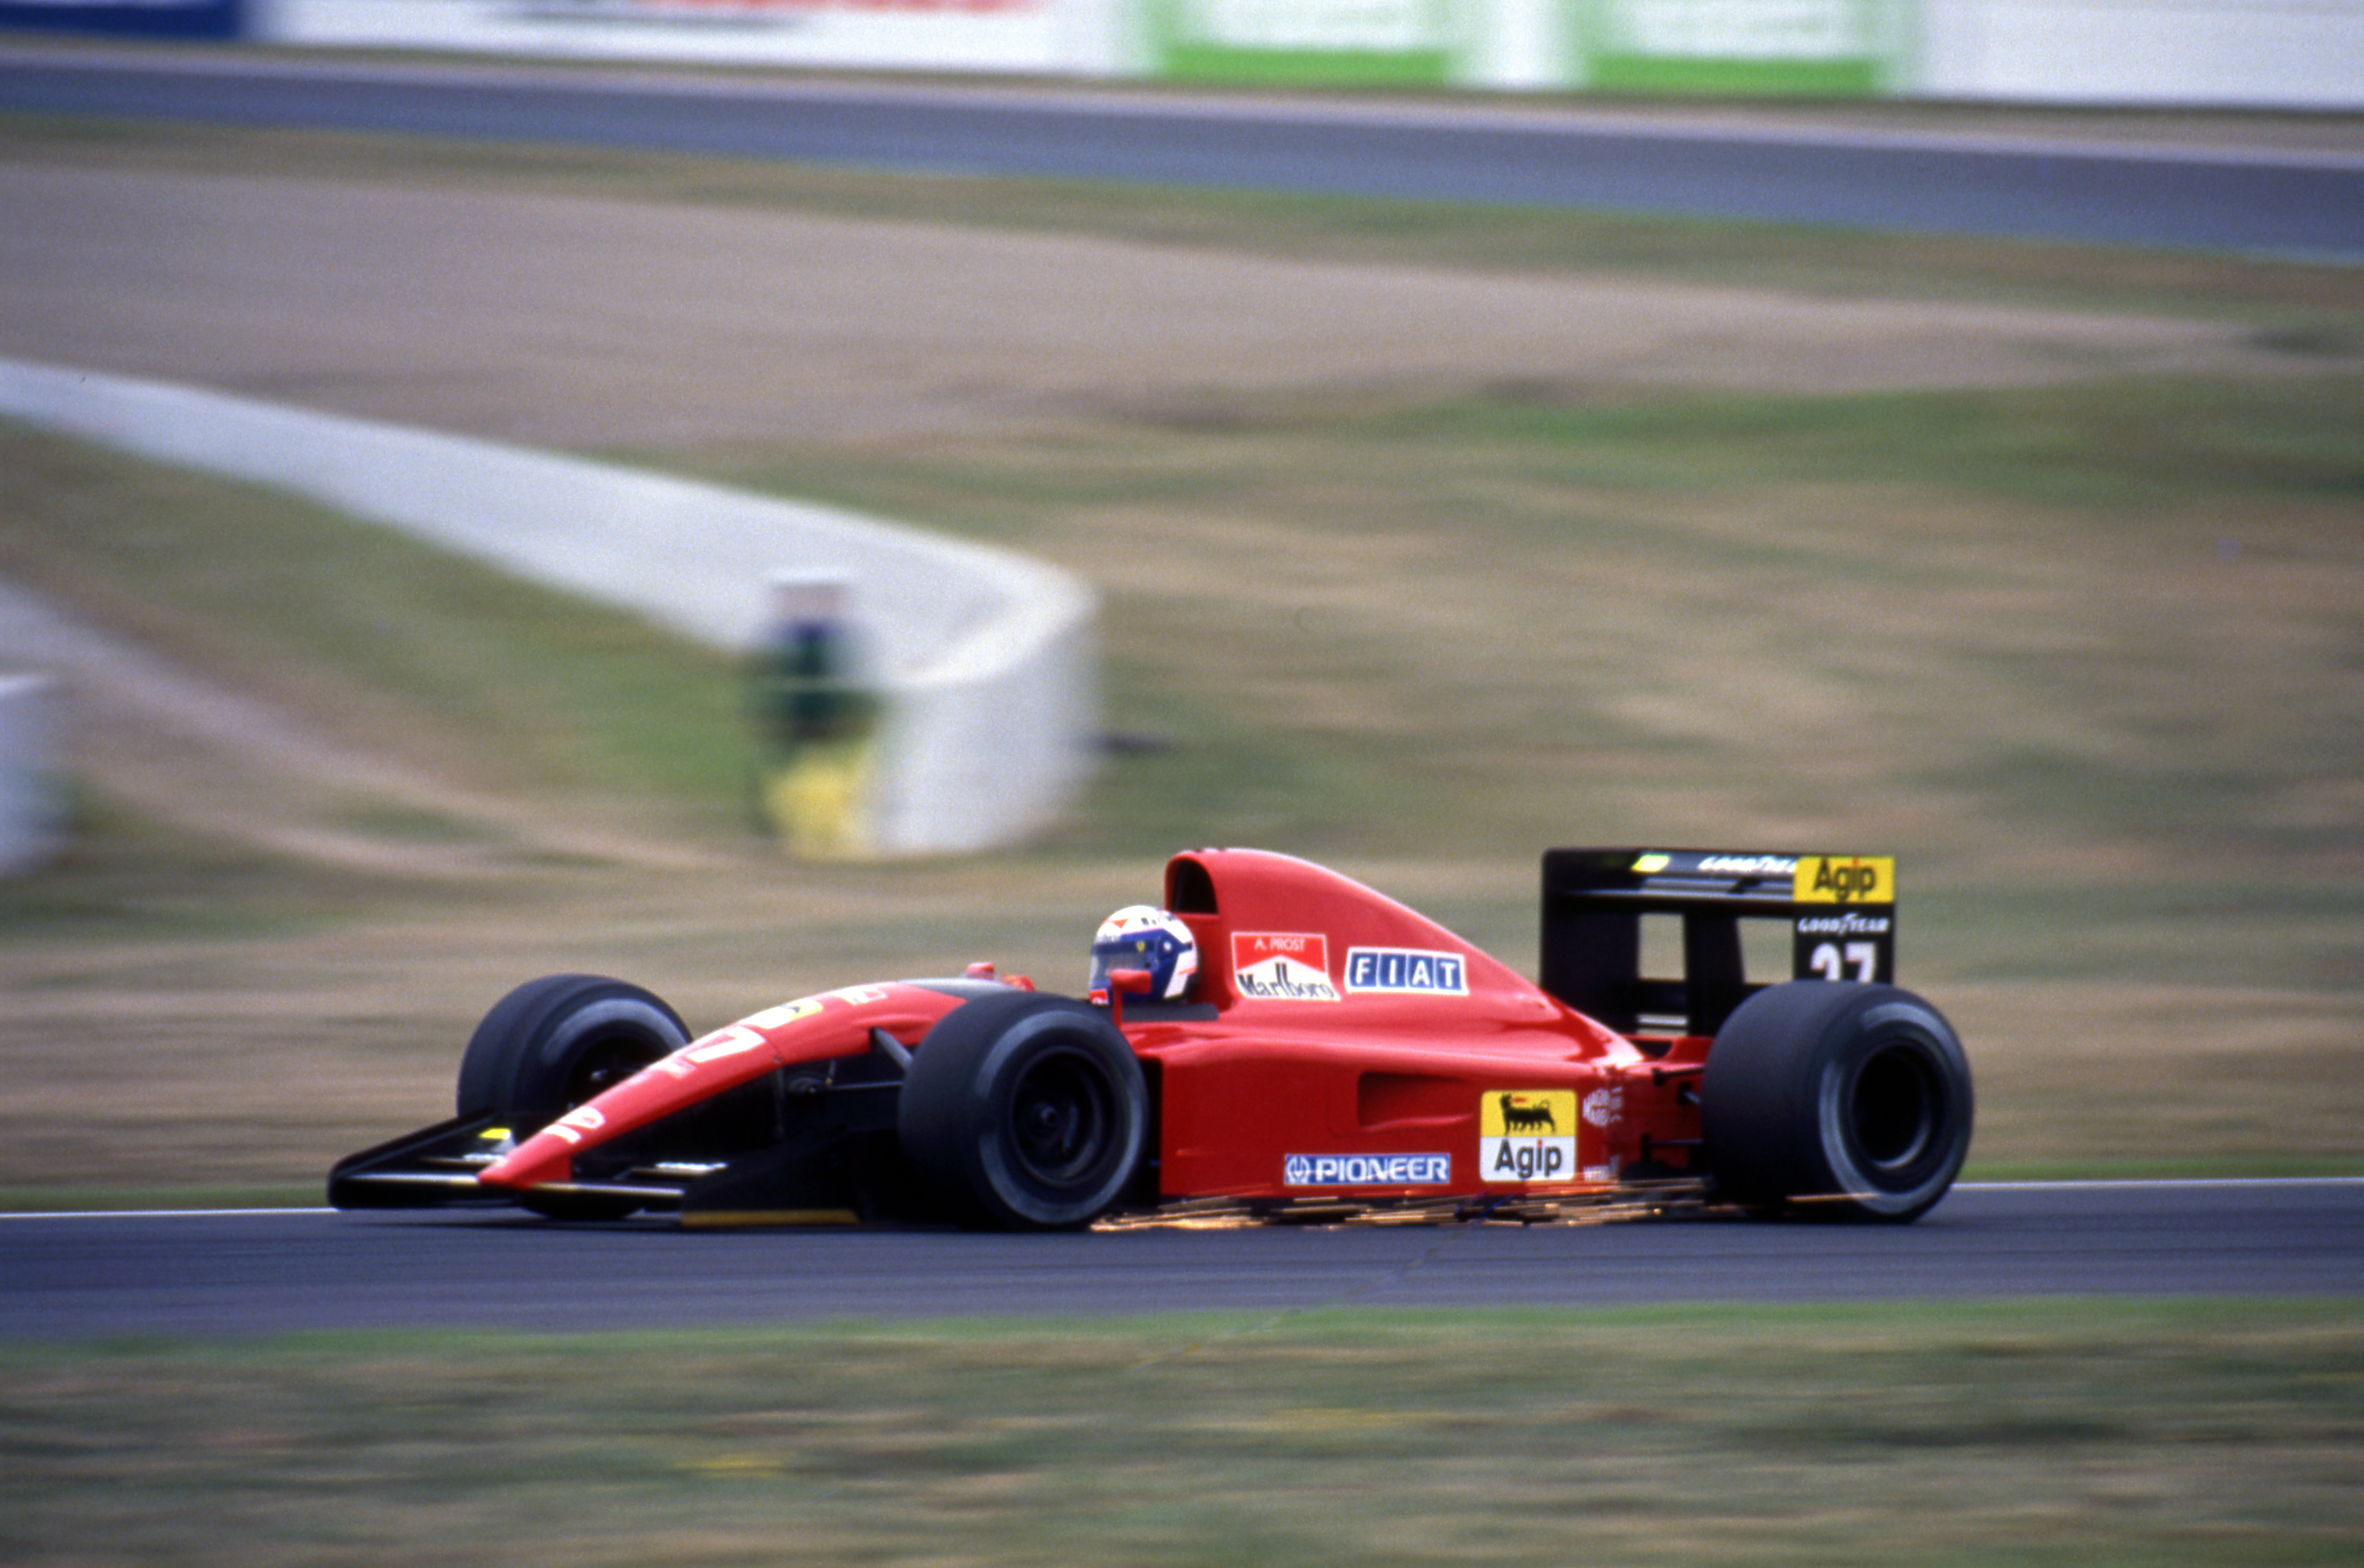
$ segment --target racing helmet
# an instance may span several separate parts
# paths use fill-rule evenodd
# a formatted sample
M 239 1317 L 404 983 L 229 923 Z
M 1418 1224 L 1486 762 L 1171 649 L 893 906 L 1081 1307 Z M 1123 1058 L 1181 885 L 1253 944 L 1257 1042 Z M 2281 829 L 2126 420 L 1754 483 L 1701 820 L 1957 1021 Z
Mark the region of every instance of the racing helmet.
M 1143 904 L 1120 908 L 1100 924 L 1092 943 L 1088 992 L 1100 995 L 1108 994 L 1111 971 L 1138 969 L 1151 974 L 1150 997 L 1165 1001 L 1188 997 L 1199 969 L 1195 940 L 1186 924 L 1169 911 Z

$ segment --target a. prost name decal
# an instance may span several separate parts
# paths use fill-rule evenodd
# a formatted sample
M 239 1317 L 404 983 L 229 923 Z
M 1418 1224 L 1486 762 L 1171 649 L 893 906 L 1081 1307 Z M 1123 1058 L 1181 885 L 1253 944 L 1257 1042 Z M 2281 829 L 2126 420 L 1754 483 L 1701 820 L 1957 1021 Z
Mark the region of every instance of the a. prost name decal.
M 1284 1159 L 1284 1183 L 1289 1187 L 1320 1187 L 1446 1185 L 1451 1182 L 1451 1156 L 1445 1153 L 1411 1154 L 1289 1154 Z
M 1486 1183 L 1565 1182 L 1577 1179 L 1578 1095 L 1572 1090 L 1548 1089 L 1486 1091 L 1480 1104 L 1479 1178 Z
M 1349 994 L 1467 995 L 1465 958 L 1461 954 L 1421 950 L 1355 947 L 1348 951 L 1344 978 L 1345 989 Z
M 1233 933 L 1233 982 L 1242 996 L 1266 1000 L 1337 1002 L 1342 999 L 1329 974 L 1326 936 L 1319 934 L 1268 933 Z

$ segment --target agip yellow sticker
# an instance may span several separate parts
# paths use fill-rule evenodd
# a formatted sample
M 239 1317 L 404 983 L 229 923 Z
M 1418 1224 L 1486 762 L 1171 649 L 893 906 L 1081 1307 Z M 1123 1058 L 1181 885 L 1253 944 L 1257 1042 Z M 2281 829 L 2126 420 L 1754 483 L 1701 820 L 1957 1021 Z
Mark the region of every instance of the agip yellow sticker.
M 740 1021 L 747 1027 L 765 1030 L 775 1029 L 823 1011 L 824 997 L 813 996 L 782 1004 L 757 1013 Z
M 1514 1090 L 1489 1090 L 1480 1100 L 1480 1179 L 1489 1184 L 1569 1181 L 1577 1177 L 1578 1106 L 1575 1091 L 1554 1089 Z
M 1834 904 L 1893 903 L 1895 896 L 1895 873 L 1893 857 L 1808 856 L 1800 859 L 1793 879 L 1793 898 L 1796 902 Z

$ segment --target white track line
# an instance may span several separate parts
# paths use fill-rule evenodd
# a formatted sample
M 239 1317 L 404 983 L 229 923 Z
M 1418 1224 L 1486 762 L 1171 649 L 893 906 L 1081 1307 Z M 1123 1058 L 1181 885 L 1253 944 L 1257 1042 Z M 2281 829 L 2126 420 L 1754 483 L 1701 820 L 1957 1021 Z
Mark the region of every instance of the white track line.
M 314 1207 L 194 1209 L 159 1209 L 126 1211 L 93 1210 L 23 1211 L 0 1212 L 0 1220 L 24 1220 L 107 1218 L 205 1218 L 256 1216 L 295 1216 L 332 1214 L 340 1211 L 327 1207 Z
M 2364 1185 L 2364 1176 L 2299 1176 L 2288 1177 L 2163 1178 L 2100 1178 L 2040 1181 L 1962 1182 L 1956 1184 L 1957 1191 L 2030 1191 L 2134 1188 L 2220 1188 Z M 341 1212 L 328 1207 L 313 1207 L 193 1209 L 16 1211 L 0 1213 L 0 1221 L 77 1218 L 165 1218 L 325 1215 Z
M 1956 1184 L 1955 1191 L 2068 1190 L 2095 1188 L 2221 1187 L 2364 1184 L 2364 1176 L 2297 1176 L 2290 1177 L 2159 1178 L 2102 1178 L 2024 1181 L 1963 1182 Z

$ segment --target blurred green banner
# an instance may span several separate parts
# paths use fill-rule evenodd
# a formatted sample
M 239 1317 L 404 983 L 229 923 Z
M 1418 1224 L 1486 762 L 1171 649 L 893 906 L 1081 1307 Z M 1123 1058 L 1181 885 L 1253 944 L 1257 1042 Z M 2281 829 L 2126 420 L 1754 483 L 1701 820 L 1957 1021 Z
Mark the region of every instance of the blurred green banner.
M 1282 84 L 1443 86 L 1457 79 L 1475 13 L 1468 0 L 1147 0 L 1146 17 L 1156 75 L 1180 80 Z
M 1611 91 L 1836 97 L 1871 95 L 1894 84 L 1906 0 L 1568 0 L 1578 84 Z

